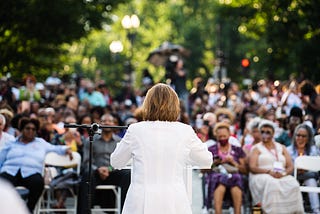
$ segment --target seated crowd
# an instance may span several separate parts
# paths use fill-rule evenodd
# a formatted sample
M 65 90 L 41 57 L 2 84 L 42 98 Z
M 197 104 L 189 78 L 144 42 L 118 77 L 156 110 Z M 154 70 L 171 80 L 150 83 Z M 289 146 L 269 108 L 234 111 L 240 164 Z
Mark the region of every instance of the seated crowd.
M 204 207 L 209 210 L 213 208 L 216 214 L 222 213 L 224 203 L 228 201 L 236 213 L 241 213 L 241 207 L 247 199 L 254 206 L 259 206 L 266 213 L 303 213 L 308 208 L 314 213 L 320 213 L 319 194 L 309 193 L 307 197 L 302 197 L 299 188 L 299 183 L 310 186 L 317 186 L 319 181 L 319 173 L 299 171 L 298 181 L 292 176 L 295 157 L 302 155 L 319 156 L 319 148 L 320 142 L 316 143 L 314 137 L 320 133 L 320 89 L 309 81 L 300 82 L 293 80 L 283 83 L 282 87 L 261 79 L 251 89 L 240 90 L 236 83 L 228 83 L 227 87 L 220 88 L 220 85 L 208 80 L 207 84 L 199 84 L 190 91 L 187 105 L 182 104 L 180 121 L 192 125 L 199 138 L 208 145 L 208 150 L 213 153 L 214 163 L 212 169 L 202 171 L 205 190 Z M 80 80 L 78 85 L 63 83 L 52 85 L 40 83 L 32 76 L 27 76 L 22 85 L 9 85 L 5 94 L 1 94 L 0 111 L 0 177 L 9 181 L 15 186 L 24 185 L 30 190 L 27 205 L 30 211 L 33 211 L 43 189 L 43 177 L 41 169 L 46 154 L 51 151 L 70 154 L 72 150 L 82 155 L 82 180 L 79 185 L 79 200 L 78 213 L 87 212 L 88 177 L 92 177 L 93 204 L 103 207 L 112 207 L 114 203 L 111 195 L 102 197 L 100 193 L 93 188 L 100 184 L 120 185 L 122 193 L 121 204 L 123 204 L 130 181 L 130 170 L 114 170 L 110 164 L 110 156 L 116 145 L 124 135 L 125 130 L 117 129 L 103 129 L 100 135 L 94 135 L 92 173 L 88 174 L 90 139 L 88 129 L 64 128 L 64 124 L 70 123 L 87 124 L 97 123 L 104 125 L 128 125 L 141 120 L 141 103 L 144 97 L 142 92 L 151 86 L 143 85 L 140 92 L 135 92 L 131 86 L 126 85 L 117 96 L 112 96 L 103 81 L 96 84 L 86 79 Z M 55 207 L 64 207 L 65 199 L 58 198 Z M 308 200 L 310 208 L 305 207 L 304 199 Z M 30 143 L 35 143 L 38 147 L 30 147 Z M 200 77 L 197 81 L 204 81 Z

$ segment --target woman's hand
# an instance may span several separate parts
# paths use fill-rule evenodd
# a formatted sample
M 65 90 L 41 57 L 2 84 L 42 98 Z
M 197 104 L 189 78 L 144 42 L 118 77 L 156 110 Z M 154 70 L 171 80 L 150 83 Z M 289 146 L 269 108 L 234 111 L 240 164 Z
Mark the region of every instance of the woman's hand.
M 219 158 L 214 158 L 213 161 L 213 165 L 217 166 L 218 165 L 222 163 L 222 160 Z
M 70 160 L 73 160 L 73 157 L 71 148 L 70 147 L 66 150 L 66 154 L 69 156 Z
M 233 158 L 231 155 L 229 155 L 224 158 L 226 159 L 223 159 L 222 163 L 230 163 L 232 165 L 237 167 L 238 165 L 238 164 Z
M 285 174 L 279 172 L 271 171 L 273 170 L 269 171 L 269 173 L 272 177 L 280 179 L 278 178 L 281 178 L 285 176 Z
M 302 174 L 306 172 L 306 170 L 300 169 L 298 169 L 297 172 L 298 174 Z

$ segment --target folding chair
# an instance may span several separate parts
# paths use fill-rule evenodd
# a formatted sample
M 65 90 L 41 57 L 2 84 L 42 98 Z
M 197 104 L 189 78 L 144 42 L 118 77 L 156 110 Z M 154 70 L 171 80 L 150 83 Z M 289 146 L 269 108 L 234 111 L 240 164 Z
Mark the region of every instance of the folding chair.
M 115 194 L 115 199 L 116 197 L 115 203 L 115 207 L 113 208 L 108 208 L 94 207 L 91 209 L 91 213 L 98 212 L 113 212 L 119 214 L 121 213 L 121 189 L 119 186 L 111 185 L 97 185 L 96 188 L 96 190 L 111 191 Z
M 320 171 L 320 156 L 300 156 L 296 158 L 294 164 L 294 176 L 297 180 L 297 170 L 300 169 L 311 171 L 318 172 Z M 320 193 L 320 187 L 316 187 L 304 186 L 301 185 L 300 187 L 300 191 L 303 192 L 313 192 Z
M 73 189 L 72 188 L 68 188 L 69 193 L 70 192 L 73 199 L 73 206 L 68 206 L 65 208 L 52 208 L 51 206 L 54 202 L 53 198 L 53 194 L 55 190 L 56 189 L 49 186 L 50 185 L 45 185 L 44 191 L 43 192 L 38 202 L 37 213 L 48 212 L 67 212 L 72 211 L 70 212 L 76 213 L 77 211 L 77 207 L 78 199 L 77 195 Z M 47 154 L 45 160 L 45 165 L 48 165 L 57 167 L 72 168 L 76 168 L 76 172 L 78 176 L 80 173 L 81 161 L 81 157 L 79 153 L 75 152 L 72 153 L 73 158 L 71 161 L 69 156 L 67 155 L 61 155 L 52 152 Z
M 105 208 L 95 207 L 91 208 L 91 212 L 93 213 L 98 212 L 113 212 L 119 214 L 121 214 L 121 187 L 114 185 L 97 185 L 95 189 L 97 190 L 106 191 L 111 191 L 114 193 L 115 197 L 115 207 L 113 208 Z M 125 167 L 122 169 L 130 169 L 131 171 L 131 163 L 130 163 Z
M 23 200 L 27 201 L 27 196 L 28 198 L 29 191 L 26 187 L 22 186 L 16 186 L 15 189 L 16 189 L 18 193 L 21 197 Z

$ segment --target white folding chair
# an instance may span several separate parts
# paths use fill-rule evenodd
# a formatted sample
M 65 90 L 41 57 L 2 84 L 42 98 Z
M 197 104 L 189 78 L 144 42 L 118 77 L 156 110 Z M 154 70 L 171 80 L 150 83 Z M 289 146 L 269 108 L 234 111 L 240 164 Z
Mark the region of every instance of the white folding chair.
M 93 207 L 91 210 L 92 213 L 97 212 L 112 212 L 116 213 L 121 214 L 121 189 L 119 186 L 113 185 L 97 185 L 96 188 L 96 190 L 107 191 L 112 191 L 114 194 L 116 199 L 115 203 L 115 207 L 113 208 L 107 208 Z M 130 169 L 131 171 L 131 161 L 127 166 L 122 169 Z
M 51 206 L 54 201 L 53 200 L 53 194 L 55 189 L 50 187 L 49 185 L 45 185 L 44 191 L 43 192 L 38 202 L 37 213 L 48 212 L 55 212 L 53 211 L 60 212 L 67 212 L 72 211 L 70 212 L 76 213 L 77 211 L 77 207 L 78 199 L 77 194 L 73 191 L 72 187 L 68 189 L 73 199 L 73 204 L 70 206 L 66 206 L 66 208 L 52 208 Z M 81 161 L 81 157 L 79 153 L 75 152 L 72 153 L 73 158 L 71 161 L 69 156 L 67 155 L 60 155 L 56 153 L 52 152 L 47 154 L 45 160 L 45 165 L 48 165 L 58 167 L 71 168 L 75 168 L 78 175 L 80 174 Z
M 91 210 L 91 213 L 98 212 L 113 212 L 119 214 L 121 213 L 121 189 L 119 186 L 111 185 L 97 185 L 96 188 L 96 190 L 111 191 L 114 193 L 116 199 L 115 202 L 115 207 L 113 208 L 103 208 L 94 206 Z
M 311 171 L 315 171 L 316 172 L 320 171 L 320 156 L 300 156 L 296 158 L 294 164 L 294 176 L 297 180 L 297 170 L 300 169 Z M 313 192 L 320 193 L 320 187 L 316 187 L 304 186 L 301 185 L 300 187 L 300 191 L 303 192 Z

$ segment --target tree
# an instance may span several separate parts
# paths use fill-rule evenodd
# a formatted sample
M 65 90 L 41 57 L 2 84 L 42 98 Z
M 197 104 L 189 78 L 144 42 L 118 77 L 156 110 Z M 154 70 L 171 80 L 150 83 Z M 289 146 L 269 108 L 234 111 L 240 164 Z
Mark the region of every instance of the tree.
M 63 51 L 60 47 L 61 44 L 71 42 L 87 35 L 93 29 L 100 29 L 104 23 L 111 23 L 109 16 L 111 11 L 119 4 L 124 1 L 100 0 L 85 1 L 73 0 L 57 0 L 53 1 L 49 0 L 4 0 L 0 2 L 0 18 L 1 22 L 0 27 L 0 68 L 4 73 L 11 72 L 14 77 L 21 77 L 21 73 L 33 73 L 39 76 L 44 75 L 48 75 L 51 70 L 60 70 L 62 62 L 59 58 Z

